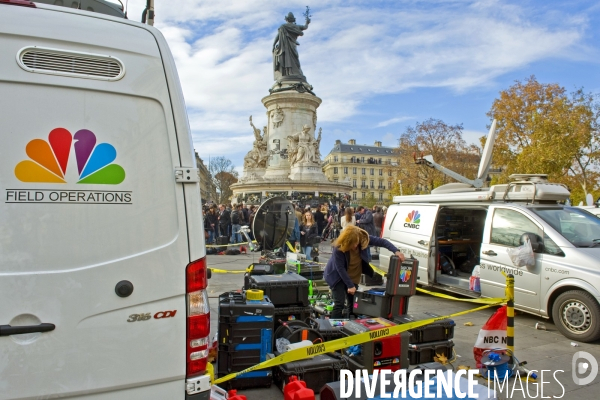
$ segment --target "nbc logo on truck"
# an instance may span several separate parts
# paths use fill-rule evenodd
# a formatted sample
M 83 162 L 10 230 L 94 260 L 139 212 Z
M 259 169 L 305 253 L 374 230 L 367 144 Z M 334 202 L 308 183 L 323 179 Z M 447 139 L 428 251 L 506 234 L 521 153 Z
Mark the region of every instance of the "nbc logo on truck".
M 412 210 L 408 215 L 405 220 L 404 228 L 420 229 L 420 213 L 416 210 Z
M 65 177 L 72 146 L 75 150 L 75 155 L 79 177 L 77 184 L 121 184 L 125 178 L 125 171 L 119 164 L 112 164 L 118 154 L 112 144 L 104 143 L 96 144 L 96 136 L 91 130 L 81 129 L 73 135 L 65 128 L 56 128 L 51 131 L 47 141 L 42 139 L 33 139 L 26 146 L 26 153 L 29 158 L 18 163 L 15 168 L 15 175 L 21 182 L 50 183 L 67 183 Z

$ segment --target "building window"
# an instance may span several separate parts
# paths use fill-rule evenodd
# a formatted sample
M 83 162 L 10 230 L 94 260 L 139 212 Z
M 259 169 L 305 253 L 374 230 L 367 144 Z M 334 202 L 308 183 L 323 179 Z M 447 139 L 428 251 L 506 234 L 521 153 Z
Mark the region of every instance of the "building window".
M 357 192 L 353 192 L 353 200 L 357 200 Z
M 370 175 L 374 175 L 374 168 L 370 168 Z
M 366 192 L 362 192 L 362 199 L 366 199 Z
M 334 167 L 333 169 L 334 171 L 333 172 L 334 174 L 338 174 L 338 167 Z
M 392 181 L 389 181 L 388 184 L 388 189 L 392 189 Z
M 352 156 L 351 158 L 351 162 L 354 163 L 356 162 L 356 157 Z
M 384 182 L 381 180 L 380 179 L 378 188 L 381 189 L 385 189 Z
M 367 187 L 366 180 L 362 180 L 361 187 L 361 188 L 365 188 Z
M 338 157 L 336 156 L 334 156 L 334 162 L 338 162 Z
M 379 195 L 379 201 L 383 201 L 383 192 L 380 192 Z
M 364 157 L 361 157 L 361 163 L 364 163 Z
M 371 197 L 374 198 L 375 198 L 375 192 L 371 192 Z
M 382 159 L 380 158 L 378 158 L 378 163 L 381 164 L 382 164 Z
M 388 176 L 390 176 L 391 178 L 392 174 L 392 170 L 389 170 L 388 172 Z
M 348 174 L 348 167 L 344 167 L 344 174 Z
M 357 174 L 357 168 L 355 167 L 353 167 L 353 174 Z
M 357 186 L 357 180 L 355 179 L 353 179 L 352 184 L 352 185 L 355 189 Z
M 379 169 L 379 176 L 383 176 L 383 169 Z
M 370 180 L 370 187 L 373 188 L 374 188 L 374 180 Z
M 365 175 L 366 173 L 366 168 L 362 168 L 362 175 Z

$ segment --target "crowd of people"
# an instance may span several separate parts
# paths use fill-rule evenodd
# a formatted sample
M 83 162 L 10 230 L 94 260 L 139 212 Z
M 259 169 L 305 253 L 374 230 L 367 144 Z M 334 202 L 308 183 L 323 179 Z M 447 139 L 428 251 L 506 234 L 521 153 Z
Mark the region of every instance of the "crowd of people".
M 296 217 L 294 229 L 288 240 L 294 249 L 297 242 L 309 261 L 314 247 L 324 240 L 335 240 L 346 226 L 357 226 L 374 236 L 380 236 L 382 226 L 387 208 L 374 205 L 371 209 L 359 205 L 356 209 L 343 204 L 338 208 L 335 204 L 323 203 L 315 206 L 305 205 L 307 206 L 295 205 L 295 213 Z M 242 243 L 246 241 L 240 232 L 241 227 L 246 225 L 251 228 L 258 207 L 254 205 L 241 204 L 214 204 L 208 205 L 203 209 L 206 244 L 216 244 L 217 237 L 226 237 L 230 244 Z M 254 239 L 251 231 L 248 236 Z

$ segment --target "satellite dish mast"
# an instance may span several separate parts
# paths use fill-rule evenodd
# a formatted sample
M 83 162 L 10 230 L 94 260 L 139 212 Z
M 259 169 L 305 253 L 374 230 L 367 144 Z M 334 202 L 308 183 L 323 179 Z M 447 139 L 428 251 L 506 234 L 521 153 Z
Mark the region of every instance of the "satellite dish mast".
M 155 18 L 154 9 L 154 0 L 147 0 L 145 9 L 144 9 L 141 22 L 143 23 L 147 23 L 148 25 L 153 26 L 154 24 L 154 16 Z
M 496 127 L 497 121 L 494 119 L 487 137 L 485 145 L 483 150 L 478 172 L 477 177 L 473 180 L 467 178 L 451 170 L 442 166 L 434 161 L 432 155 L 428 155 L 415 160 L 417 164 L 422 164 L 428 166 L 437 170 L 472 188 L 479 189 L 483 187 L 490 168 L 492 158 L 493 148 L 496 136 Z M 459 184 L 449 184 L 454 186 Z

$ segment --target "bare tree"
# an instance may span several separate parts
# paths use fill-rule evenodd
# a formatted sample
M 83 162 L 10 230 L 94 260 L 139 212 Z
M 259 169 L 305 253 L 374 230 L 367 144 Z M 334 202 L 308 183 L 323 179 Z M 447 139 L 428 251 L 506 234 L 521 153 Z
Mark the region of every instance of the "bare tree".
M 219 203 L 223 203 L 231 197 L 232 193 L 230 186 L 238 181 L 238 173 L 230 160 L 222 156 L 221 156 L 210 159 L 209 168 L 213 181 L 217 191 L 218 201 Z

